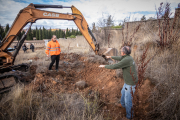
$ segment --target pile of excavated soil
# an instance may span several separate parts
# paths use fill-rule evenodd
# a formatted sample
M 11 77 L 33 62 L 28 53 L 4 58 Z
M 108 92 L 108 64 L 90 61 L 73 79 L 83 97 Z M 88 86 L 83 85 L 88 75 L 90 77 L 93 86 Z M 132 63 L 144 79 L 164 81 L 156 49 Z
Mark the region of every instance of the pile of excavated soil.
M 45 96 L 52 95 L 53 92 L 60 93 L 71 93 L 80 92 L 85 96 L 90 98 L 94 96 L 93 94 L 98 94 L 100 99 L 100 102 L 101 106 L 100 111 L 107 112 L 107 116 L 108 115 L 114 119 L 119 119 L 125 116 L 125 110 L 124 108 L 120 108 L 117 106 L 115 106 L 115 102 L 116 103 L 120 100 L 121 96 L 121 90 L 123 86 L 124 82 L 123 79 L 117 77 L 116 75 L 116 71 L 97 67 L 101 64 L 107 63 L 97 56 L 94 56 L 96 55 L 90 57 L 78 55 L 79 54 L 61 54 L 60 61 L 60 68 L 58 72 L 54 71 L 48 71 L 41 73 L 36 74 L 33 81 L 31 81 L 31 83 L 26 86 L 27 89 L 31 88 L 35 91 L 40 92 Z M 146 115 L 148 106 L 149 105 L 147 101 L 146 101 L 150 92 L 153 87 L 150 82 L 149 80 L 145 80 L 143 84 L 139 93 L 140 98 L 139 100 L 141 104 L 139 105 L 139 109 L 140 110 L 135 113 L 135 118 L 133 119 L 143 119 L 143 116 Z M 76 86 L 75 83 L 82 80 L 87 84 L 85 88 L 81 89 L 80 89 Z M 30 68 L 32 69 L 32 73 L 34 74 L 36 66 Z

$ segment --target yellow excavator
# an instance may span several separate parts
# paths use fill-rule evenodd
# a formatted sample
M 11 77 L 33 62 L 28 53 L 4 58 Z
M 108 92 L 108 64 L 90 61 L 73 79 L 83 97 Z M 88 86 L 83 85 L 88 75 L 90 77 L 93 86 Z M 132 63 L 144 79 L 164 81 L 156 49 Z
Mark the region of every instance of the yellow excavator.
M 13 86 L 19 80 L 19 76 L 21 76 L 14 72 L 19 71 L 27 71 L 30 65 L 26 64 L 14 65 L 14 62 L 17 55 L 20 49 L 26 38 L 28 32 L 33 23 L 34 23 L 39 19 L 49 19 L 66 20 L 70 20 L 74 21 L 74 22 L 81 32 L 95 53 L 96 54 L 104 57 L 107 55 L 112 55 L 110 56 L 117 54 L 115 49 L 109 48 L 101 48 L 100 50 L 100 47 L 97 41 L 91 31 L 83 15 L 82 14 L 76 7 L 72 6 L 71 7 L 59 5 L 53 5 L 35 4 L 31 3 L 25 8 L 21 10 L 18 14 L 11 27 L 4 38 L 3 39 L 0 44 L 0 91 L 5 91 Z M 30 23 L 30 25 L 27 31 L 26 32 L 19 41 L 17 46 L 13 53 L 9 51 L 9 47 L 14 40 L 17 36 L 28 23 Z M 42 8 L 61 8 L 59 9 L 66 8 L 71 8 L 72 12 L 72 14 L 68 14 L 60 13 L 49 11 L 39 10 Z

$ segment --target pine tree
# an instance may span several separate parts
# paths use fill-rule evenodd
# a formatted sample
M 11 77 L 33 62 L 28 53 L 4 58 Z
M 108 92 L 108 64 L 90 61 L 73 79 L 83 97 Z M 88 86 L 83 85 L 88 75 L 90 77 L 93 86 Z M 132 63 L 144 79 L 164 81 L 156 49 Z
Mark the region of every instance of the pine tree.
M 0 39 L 3 39 L 4 37 L 4 30 L 2 26 L 0 24 L 0 34 L 1 38 Z
M 39 40 L 39 31 L 36 25 L 36 40 Z
M 69 38 L 72 34 L 72 30 L 69 30 L 68 32 L 68 36 Z
M 49 34 L 49 38 L 50 40 L 52 36 L 52 32 L 50 27 Z
M 79 32 L 78 33 L 78 28 L 75 33 L 76 37 L 77 36 Z
M 58 30 L 58 34 L 57 38 L 60 38 L 60 35 L 61 29 Z
M 109 27 L 114 26 L 114 21 L 112 16 L 110 15 L 109 15 L 106 21 L 106 26 Z
M 27 40 L 33 40 L 32 33 L 32 32 L 31 28 L 30 28 L 27 35 Z
M 24 29 L 22 32 L 22 35 L 26 34 L 25 33 Z
M 39 40 L 42 40 L 42 31 L 40 26 L 39 33 Z
M 62 34 L 63 35 L 62 38 L 65 38 L 65 31 L 63 31 Z
M 55 34 L 57 38 L 58 35 L 58 31 L 56 29 Z
M 32 31 L 33 34 L 33 37 L 36 37 L 36 29 L 33 29 L 33 33 Z
M 60 33 L 60 38 L 63 38 L 63 30 L 61 30 Z
M 147 20 L 146 19 L 145 15 L 144 14 L 141 19 L 141 21 Z
M 9 24 L 6 24 L 5 32 L 5 36 L 9 30 Z
M 45 39 L 45 29 L 43 25 L 42 35 L 42 39 Z
M 69 38 L 69 32 L 67 27 L 65 36 L 66 40 L 68 36 Z
M 79 31 L 79 35 L 82 35 L 81 31 Z
M 47 29 L 45 29 L 45 39 L 47 39 L 48 38 L 47 33 Z
M 24 30 L 21 32 L 22 36 L 26 33 L 25 32 Z M 27 38 L 26 39 L 27 41 Z
M 72 35 L 76 35 L 75 31 L 72 27 Z
M 21 31 L 18 35 L 17 40 L 20 40 L 22 36 L 22 35 Z
M 46 39 L 50 39 L 48 38 L 49 34 L 47 33 L 49 33 L 47 29 L 46 31 Z

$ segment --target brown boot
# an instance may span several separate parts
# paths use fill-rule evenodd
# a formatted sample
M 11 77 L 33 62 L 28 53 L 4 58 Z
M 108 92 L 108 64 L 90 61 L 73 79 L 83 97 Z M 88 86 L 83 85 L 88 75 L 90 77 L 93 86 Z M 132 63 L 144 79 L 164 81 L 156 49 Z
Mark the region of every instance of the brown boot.
M 115 103 L 116 106 L 123 108 L 123 106 L 119 103 Z

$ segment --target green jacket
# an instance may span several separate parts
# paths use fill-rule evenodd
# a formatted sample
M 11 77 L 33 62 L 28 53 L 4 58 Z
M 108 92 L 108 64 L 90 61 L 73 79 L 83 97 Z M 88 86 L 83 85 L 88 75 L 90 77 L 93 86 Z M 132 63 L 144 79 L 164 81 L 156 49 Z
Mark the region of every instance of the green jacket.
M 134 60 L 133 59 L 130 55 L 126 55 L 124 56 L 120 57 L 114 56 L 112 56 L 112 59 L 120 61 L 116 64 L 110 65 L 105 65 L 105 68 L 110 69 L 122 69 L 123 71 L 123 76 L 124 82 L 128 85 L 136 85 L 137 81 L 138 83 L 138 78 L 136 69 Z

